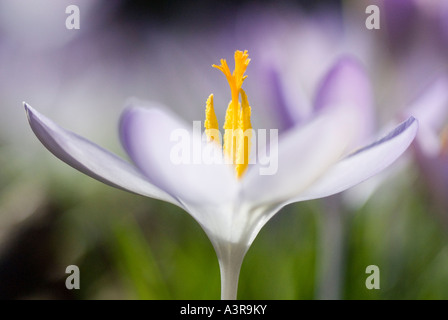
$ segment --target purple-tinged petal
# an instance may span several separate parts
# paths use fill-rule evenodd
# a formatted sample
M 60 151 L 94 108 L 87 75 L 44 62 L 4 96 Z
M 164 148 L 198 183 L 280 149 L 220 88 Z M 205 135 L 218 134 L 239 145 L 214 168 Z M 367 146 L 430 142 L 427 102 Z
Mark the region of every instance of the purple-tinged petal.
M 412 117 L 397 127 L 385 137 L 370 145 L 355 152 L 333 165 L 323 176 L 307 189 L 289 203 L 314 199 L 325 197 L 341 192 L 369 178 L 383 170 L 394 162 L 411 144 L 417 133 L 418 127 L 418 123 L 416 119 Z
M 24 105 L 30 126 L 37 137 L 45 147 L 57 157 L 74 168 L 108 185 L 132 192 L 138 194 L 173 203 L 178 205 L 178 202 L 166 193 L 148 182 L 146 178 L 134 167 L 122 159 L 106 150 L 78 135 L 62 128 L 38 112 L 26 103 Z
M 441 7 L 438 14 L 438 22 L 442 38 L 442 42 L 443 41 L 445 46 L 448 46 L 448 2 L 444 1 L 445 2 L 441 3 Z
M 440 131 L 447 122 L 448 118 L 448 76 L 445 75 L 438 78 L 425 89 L 423 93 L 419 95 L 407 109 L 406 114 L 418 118 L 420 131 L 422 127 L 428 127 L 435 131 Z
M 186 124 L 167 111 L 157 108 L 130 107 L 122 115 L 120 127 L 121 140 L 124 147 L 137 167 L 148 177 L 150 181 L 181 201 L 191 205 L 198 204 L 220 204 L 232 202 L 236 192 L 237 182 L 233 170 L 229 166 L 222 163 L 222 152 L 217 144 L 202 141 L 200 123 L 197 128 L 189 129 Z M 208 158 L 204 157 L 205 152 L 215 157 Z
M 326 108 L 330 108 L 340 105 L 351 105 L 357 108 L 357 112 L 359 116 L 358 121 L 361 121 L 361 126 L 362 130 L 358 139 L 354 144 L 362 145 L 368 137 L 372 135 L 375 123 L 373 105 L 373 99 L 370 82 L 365 71 L 359 62 L 353 58 L 349 57 L 343 57 L 337 61 L 331 69 L 327 73 L 323 79 L 317 91 L 314 103 L 314 110 L 319 111 Z
M 416 26 L 415 22 L 418 18 L 418 10 L 416 1 L 412 0 L 383 0 L 382 7 L 384 11 L 385 22 L 385 26 L 389 42 L 393 49 L 397 50 L 409 48 L 406 45 L 411 39 Z
M 423 153 L 429 156 L 434 156 L 439 154 L 440 150 L 440 140 L 439 133 L 448 122 L 448 78 L 446 75 L 436 79 L 406 110 L 404 115 L 407 117 L 412 116 L 418 119 L 419 123 L 419 131 L 416 140 L 416 142 Z
M 279 124 L 279 130 L 284 131 L 290 129 L 304 120 L 301 114 L 301 106 L 292 106 L 288 100 L 285 94 L 285 89 L 282 83 L 278 70 L 272 67 L 271 67 L 266 71 L 269 91 L 269 94 L 271 94 L 272 100 L 272 105 L 275 109 Z
M 258 163 L 250 168 L 243 179 L 244 200 L 260 205 L 268 203 L 276 204 L 297 196 L 324 174 L 330 167 L 342 157 L 357 135 L 359 125 L 356 117 L 351 106 L 347 107 L 339 107 L 323 110 L 312 120 L 303 126 L 299 126 L 288 131 L 280 138 L 278 145 L 269 140 L 267 146 L 269 150 L 266 155 L 258 158 Z

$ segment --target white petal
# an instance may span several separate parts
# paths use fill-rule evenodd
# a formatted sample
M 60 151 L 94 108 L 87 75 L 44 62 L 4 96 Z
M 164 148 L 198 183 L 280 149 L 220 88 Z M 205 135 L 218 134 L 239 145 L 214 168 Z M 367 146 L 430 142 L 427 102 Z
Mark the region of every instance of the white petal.
M 401 124 L 386 137 L 372 144 L 345 158 L 334 165 L 329 169 L 327 173 L 297 197 L 287 202 L 289 203 L 325 197 L 341 192 L 369 178 L 383 170 L 395 161 L 408 147 L 415 137 L 418 127 L 417 119 L 411 118 Z
M 153 183 L 183 202 L 195 205 L 219 204 L 232 202 L 237 188 L 237 182 L 231 168 L 222 163 L 222 152 L 216 144 L 203 142 L 201 136 L 201 127 L 193 124 L 191 129 L 182 121 L 166 111 L 156 108 L 131 107 L 123 113 L 120 126 L 122 143 L 133 161 L 148 178 Z M 203 155 L 206 148 L 215 152 L 216 158 L 209 164 Z
M 24 103 L 30 125 L 35 134 L 45 147 L 57 157 L 76 169 L 94 178 L 111 186 L 149 197 L 166 201 L 176 204 L 179 204 L 173 198 L 163 191 L 148 182 L 146 178 L 134 167 L 122 159 L 82 137 L 75 134 L 62 128 L 44 116 L 39 113 L 28 104 Z
M 279 141 L 278 146 L 271 144 L 267 157 L 258 159 L 258 163 L 248 171 L 242 182 L 244 185 L 242 199 L 261 205 L 268 203 L 279 203 L 296 196 L 302 192 L 319 178 L 330 166 L 341 158 L 348 147 L 357 136 L 358 128 L 357 117 L 350 111 L 354 108 L 340 106 L 324 110 L 312 121 L 302 127 L 296 127 L 285 133 Z M 268 162 L 272 170 L 266 170 L 262 166 Z

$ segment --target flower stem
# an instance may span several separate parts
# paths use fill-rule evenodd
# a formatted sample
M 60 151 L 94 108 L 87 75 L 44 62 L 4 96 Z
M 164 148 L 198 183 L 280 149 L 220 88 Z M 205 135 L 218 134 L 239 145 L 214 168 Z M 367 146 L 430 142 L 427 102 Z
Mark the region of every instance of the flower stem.
M 240 271 L 245 253 L 239 250 L 235 250 L 236 248 L 229 247 L 224 253 L 220 255 L 219 260 L 220 271 L 221 279 L 221 300 L 237 300 L 238 283 Z

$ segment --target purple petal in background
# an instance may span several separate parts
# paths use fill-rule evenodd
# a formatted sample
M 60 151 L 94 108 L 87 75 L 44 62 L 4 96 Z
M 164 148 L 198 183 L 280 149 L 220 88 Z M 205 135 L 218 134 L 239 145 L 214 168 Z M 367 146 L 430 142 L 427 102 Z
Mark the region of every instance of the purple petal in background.
M 418 10 L 416 1 L 412 0 L 383 0 L 382 10 L 384 8 L 384 15 L 385 25 L 390 45 L 395 49 L 401 51 L 408 47 L 406 45 L 411 39 L 412 41 L 413 30 L 415 30 L 415 22 L 418 17 Z
M 275 108 L 276 114 L 278 118 L 279 130 L 285 131 L 293 127 L 298 124 L 303 120 L 300 114 L 300 110 L 301 106 L 292 106 L 287 99 L 284 91 L 285 89 L 283 85 L 278 71 L 273 66 L 266 71 L 268 84 L 272 98 L 273 108 Z
M 314 106 L 315 111 L 333 107 L 340 105 L 352 106 L 359 116 L 361 123 L 362 132 L 357 142 L 359 145 L 372 135 L 375 122 L 373 108 L 373 99 L 370 82 L 361 64 L 356 60 L 350 57 L 344 57 L 337 61 L 334 65 L 328 72 L 321 83 L 317 91 Z
M 439 134 L 442 129 L 448 122 L 448 78 L 446 75 L 438 78 L 406 109 L 404 115 L 407 116 L 412 116 L 418 119 L 419 123 L 419 130 L 416 141 L 420 150 L 428 156 L 435 156 L 439 154 L 440 150 L 440 139 Z

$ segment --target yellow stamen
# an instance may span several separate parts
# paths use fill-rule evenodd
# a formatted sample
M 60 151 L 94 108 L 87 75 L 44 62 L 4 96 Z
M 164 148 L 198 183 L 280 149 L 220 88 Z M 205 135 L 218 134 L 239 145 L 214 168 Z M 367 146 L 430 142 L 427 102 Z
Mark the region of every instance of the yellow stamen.
M 213 141 L 220 142 L 215 138 L 217 137 L 217 133 L 219 129 L 218 121 L 214 110 L 213 99 L 213 94 L 210 94 L 210 95 L 206 102 L 206 112 L 205 110 L 206 118 L 204 124 L 206 134 L 209 140 L 209 141 Z
M 234 56 L 235 62 L 235 68 L 232 74 L 225 59 L 220 60 L 221 64 L 212 66 L 222 71 L 228 81 L 231 92 L 231 99 L 226 112 L 224 127 L 224 139 L 223 154 L 234 164 L 237 177 L 240 178 L 244 173 L 248 167 L 249 159 L 250 142 L 252 137 L 252 129 L 250 121 L 251 110 L 245 92 L 241 89 L 244 80 L 248 77 L 244 75 L 250 61 L 247 51 L 236 51 Z M 219 127 L 213 109 L 213 95 L 211 95 L 207 101 L 205 126 L 206 130 Z M 241 103 L 238 101 L 241 94 Z
M 225 131 L 224 132 L 224 143 L 223 150 L 224 154 L 227 158 L 229 160 L 234 164 L 236 163 L 237 149 L 236 150 L 237 144 L 236 135 L 238 127 L 237 128 L 238 120 L 238 112 L 240 108 L 239 101 L 236 109 L 234 106 L 232 100 L 228 105 L 226 112 L 225 118 L 225 122 L 223 127 Z M 235 113 L 237 118 L 235 120 Z
M 248 101 L 247 96 L 244 91 L 245 90 L 240 89 L 241 98 L 242 102 L 241 101 L 242 108 L 240 112 L 240 116 L 238 120 L 239 124 L 238 125 L 237 148 L 238 148 L 237 152 L 236 165 L 237 176 L 240 177 L 243 175 L 248 166 L 249 160 L 249 154 L 251 146 L 252 134 L 252 129 L 250 121 L 251 111 Z

